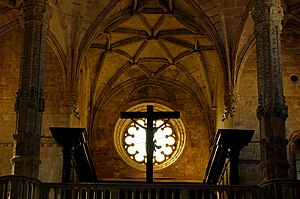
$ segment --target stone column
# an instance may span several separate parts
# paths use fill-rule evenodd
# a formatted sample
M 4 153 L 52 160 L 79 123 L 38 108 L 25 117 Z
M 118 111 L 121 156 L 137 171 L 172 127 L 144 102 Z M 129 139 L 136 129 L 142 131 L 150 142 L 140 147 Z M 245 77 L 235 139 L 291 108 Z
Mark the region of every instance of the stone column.
M 38 178 L 40 159 L 40 143 L 42 119 L 42 114 L 44 110 L 44 78 L 45 56 L 45 49 L 48 25 L 50 17 L 49 10 L 47 6 L 46 0 L 24 0 L 23 4 L 24 22 L 25 31 L 24 32 L 24 36 L 23 51 L 21 63 L 20 76 L 19 90 L 17 93 L 15 109 L 17 117 L 16 132 L 14 136 L 15 140 L 15 144 L 14 148 L 15 152 L 12 162 L 13 166 L 13 174 L 23 176 Z
M 261 160 L 260 166 L 262 173 L 262 180 L 265 181 L 270 179 L 287 178 L 289 165 L 287 160 L 286 145 L 285 123 L 287 116 L 287 107 L 285 103 L 285 99 L 283 93 L 283 89 L 281 63 L 280 56 L 281 58 L 281 47 L 280 36 L 282 29 L 281 22 L 283 18 L 283 10 L 280 5 L 280 0 L 256 0 L 254 15 L 256 40 L 257 58 L 258 98 L 257 116 L 260 124 Z

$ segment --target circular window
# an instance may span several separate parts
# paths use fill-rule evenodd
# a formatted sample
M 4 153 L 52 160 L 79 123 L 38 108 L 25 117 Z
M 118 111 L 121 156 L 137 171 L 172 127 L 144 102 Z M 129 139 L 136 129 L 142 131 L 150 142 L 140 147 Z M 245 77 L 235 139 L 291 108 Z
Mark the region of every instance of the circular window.
M 155 130 L 153 139 L 154 145 L 153 164 L 156 165 L 160 164 L 169 159 L 175 151 L 176 149 L 177 136 L 170 124 L 166 121 L 161 120 L 155 120 L 153 124 Z M 124 147 L 128 154 L 130 158 L 142 164 L 146 164 L 147 157 L 146 150 L 146 135 L 147 119 L 140 119 L 131 123 L 125 132 L 124 137 Z
M 146 146 L 146 135 L 147 119 L 138 119 L 134 120 L 128 119 L 119 119 L 114 132 L 115 140 L 115 146 L 119 154 L 123 159 L 127 163 L 135 168 L 144 170 L 147 159 Z M 154 130 L 154 136 L 153 140 L 154 144 L 153 160 L 154 168 L 155 170 L 164 168 L 170 165 L 175 161 L 176 161 L 182 152 L 185 142 L 185 136 L 183 124 L 181 119 L 167 119 L 162 119 L 154 120 L 153 124 Z M 154 111 L 174 111 L 159 104 L 142 104 L 126 110 L 126 112 L 146 112 L 147 108 L 146 109 L 147 105 L 154 105 Z

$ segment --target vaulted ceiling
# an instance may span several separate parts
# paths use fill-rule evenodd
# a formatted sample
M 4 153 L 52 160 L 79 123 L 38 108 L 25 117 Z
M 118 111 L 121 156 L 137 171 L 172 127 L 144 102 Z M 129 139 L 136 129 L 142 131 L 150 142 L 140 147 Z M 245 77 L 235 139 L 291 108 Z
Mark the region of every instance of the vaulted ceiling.
M 199 23 L 194 20 L 192 16 L 187 14 L 181 10 L 174 9 L 164 2 L 152 1 L 124 5 L 121 11 L 113 13 L 106 19 L 101 32 L 92 41 L 88 55 L 89 59 L 95 57 L 94 62 L 91 62 L 91 72 L 94 73 L 94 89 L 91 93 L 98 93 L 97 99 L 107 95 L 112 90 L 127 82 L 134 81 L 169 81 L 187 90 L 208 106 L 212 106 L 212 98 L 215 88 L 216 70 L 222 71 L 220 62 L 214 42 L 207 34 L 208 30 Z
M 251 17 L 254 1 L 249 0 L 117 0 L 48 0 L 52 16 L 49 27 L 49 43 L 57 54 L 61 61 L 65 75 L 65 79 L 69 81 L 77 81 L 80 68 L 87 67 L 91 80 L 90 87 L 92 98 L 97 106 L 101 106 L 109 95 L 119 89 L 127 83 L 144 81 L 161 82 L 167 81 L 183 88 L 200 101 L 203 106 L 209 109 L 213 107 L 217 96 L 217 85 L 221 84 L 228 90 L 235 85 L 243 61 L 255 40 L 253 32 L 253 21 Z M 0 35 L 7 33 L 13 28 L 23 24 L 22 5 L 22 0 L 0 0 Z M 285 25 L 300 33 L 300 0 L 284 0 L 281 4 L 285 11 Z

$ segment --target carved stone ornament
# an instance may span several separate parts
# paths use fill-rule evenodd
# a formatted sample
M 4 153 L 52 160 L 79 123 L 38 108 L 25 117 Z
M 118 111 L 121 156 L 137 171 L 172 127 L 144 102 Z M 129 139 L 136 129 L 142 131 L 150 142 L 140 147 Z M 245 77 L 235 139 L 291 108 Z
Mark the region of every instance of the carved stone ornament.
M 77 106 L 78 102 L 78 93 L 76 91 L 72 90 L 68 90 L 64 92 L 65 102 L 65 107 L 66 107 L 69 114 L 75 113 L 74 114 L 74 116 L 78 119 L 80 119 L 81 118 L 78 105 Z
M 288 141 L 284 138 L 276 137 L 274 138 L 269 138 L 261 139 L 260 143 L 262 147 L 261 153 L 262 159 L 261 163 L 259 165 L 263 170 L 263 177 L 264 179 L 273 178 L 280 178 L 284 177 L 286 173 L 284 171 L 289 168 L 290 165 L 288 163 L 284 158 L 279 158 L 279 159 L 276 157 L 285 157 L 285 150 L 281 150 L 286 147 Z
M 258 105 L 256 112 L 258 120 L 259 119 L 265 118 L 264 117 L 266 113 L 265 107 L 264 106 L 260 104 L 261 105 Z
M 280 46 L 280 36 L 282 27 L 281 22 L 283 18 L 283 10 L 280 6 L 280 2 L 276 0 L 263 1 L 257 0 L 254 15 L 257 51 L 258 93 L 258 100 L 257 117 L 260 119 L 266 115 L 266 113 L 278 116 L 279 113 L 283 118 L 287 118 L 287 106 L 286 108 L 283 92 L 282 75 L 280 57 L 281 57 Z
M 256 23 L 257 24 L 265 23 L 266 21 L 271 24 L 276 24 L 280 25 L 284 15 L 283 13 L 283 9 L 280 6 L 280 4 L 272 6 L 265 5 L 265 3 L 262 3 L 258 4 L 253 14 L 254 14 L 253 16 Z M 258 26 L 260 30 L 260 28 L 263 26 Z
M 40 159 L 40 143 L 42 119 L 42 113 L 44 110 L 45 105 L 44 92 L 44 78 L 45 56 L 45 50 L 47 35 L 48 25 L 50 17 L 48 6 L 45 0 L 25 0 L 22 5 L 24 16 L 24 38 L 20 74 L 20 86 L 16 96 L 15 109 L 17 116 L 17 131 L 14 135 L 15 143 L 14 147 L 13 170 L 16 175 L 38 178 Z
M 25 15 L 25 21 L 35 20 L 38 21 L 42 22 L 44 21 L 44 17 L 46 12 L 46 5 L 47 1 L 45 0 L 25 0 L 23 4 L 23 7 Z
M 226 94 L 225 95 L 225 108 L 222 117 L 222 121 L 224 121 L 229 118 L 228 117 L 229 115 L 232 119 L 235 114 L 237 110 L 237 107 L 239 99 L 239 94 L 236 92 L 232 91 Z
M 279 178 L 287 178 L 288 174 L 288 165 L 286 149 L 285 130 L 285 121 L 287 117 L 287 107 L 285 103 L 285 99 L 283 93 L 282 70 L 281 63 L 281 47 L 280 36 L 282 29 L 281 22 L 283 18 L 283 10 L 280 5 L 282 3 L 278 0 L 256 0 L 255 10 L 253 15 L 255 24 L 256 43 L 257 65 L 258 95 L 258 99 L 257 116 L 259 120 L 261 141 L 261 161 L 260 166 L 262 173 L 262 177 L 263 181 Z

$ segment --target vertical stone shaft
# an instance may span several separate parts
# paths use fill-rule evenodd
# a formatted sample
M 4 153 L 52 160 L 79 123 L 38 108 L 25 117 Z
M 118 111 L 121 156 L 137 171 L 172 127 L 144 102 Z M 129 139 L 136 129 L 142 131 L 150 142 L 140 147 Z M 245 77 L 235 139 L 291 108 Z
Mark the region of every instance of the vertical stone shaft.
M 256 0 L 254 15 L 256 39 L 257 57 L 258 93 L 258 102 L 257 115 L 260 125 L 261 147 L 261 163 L 262 179 L 263 181 L 276 178 L 284 178 L 288 177 L 288 166 L 286 148 L 285 121 L 287 117 L 287 108 L 283 93 L 283 89 L 281 65 L 280 59 L 281 55 L 280 51 L 281 45 L 280 40 L 280 36 L 282 28 L 281 22 L 283 18 L 283 10 L 280 5 L 280 0 Z
M 24 22 L 25 28 L 22 60 L 21 64 L 19 90 L 17 96 L 15 107 L 17 118 L 17 125 L 16 127 L 17 133 L 15 137 L 15 155 L 12 160 L 13 162 L 13 173 L 16 175 L 38 178 L 40 159 L 40 143 L 42 119 L 42 114 L 44 110 L 44 77 L 45 55 L 45 48 L 47 35 L 47 31 L 50 15 L 47 10 L 46 0 L 25 0 L 23 9 L 25 17 Z

